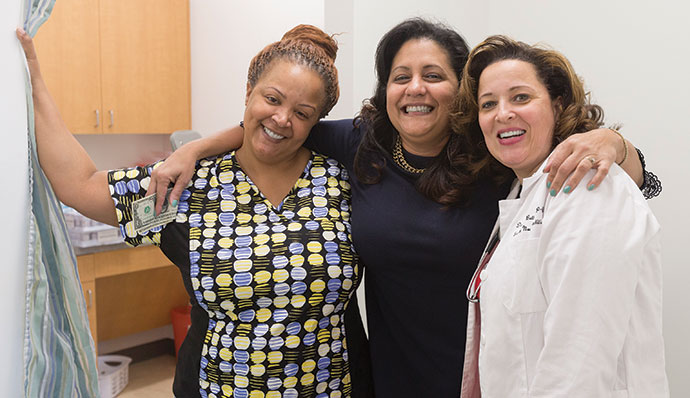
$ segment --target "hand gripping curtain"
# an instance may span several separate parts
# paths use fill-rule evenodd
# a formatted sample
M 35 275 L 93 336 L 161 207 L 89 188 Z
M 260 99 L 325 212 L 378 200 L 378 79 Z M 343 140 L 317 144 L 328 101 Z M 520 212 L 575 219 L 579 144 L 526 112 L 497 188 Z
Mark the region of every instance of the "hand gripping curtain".
M 98 397 L 98 377 L 94 343 L 89 331 L 87 314 L 82 290 L 78 279 L 76 259 L 70 242 L 59 202 L 39 165 L 35 139 L 33 103 L 29 77 L 27 72 L 26 86 L 28 111 L 30 212 L 28 226 L 28 252 L 26 302 L 26 318 L 24 338 L 24 383 L 25 397 L 34 398 L 57 397 Z M 55 0 L 24 0 L 25 18 L 24 28 L 33 38 L 40 25 L 50 16 Z

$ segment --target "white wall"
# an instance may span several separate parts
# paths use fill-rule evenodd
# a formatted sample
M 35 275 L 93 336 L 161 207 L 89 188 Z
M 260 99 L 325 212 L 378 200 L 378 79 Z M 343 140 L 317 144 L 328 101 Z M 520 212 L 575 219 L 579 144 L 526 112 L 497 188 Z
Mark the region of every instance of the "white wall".
M 354 85 L 354 60 L 355 48 L 354 25 L 354 13 L 353 0 L 340 0 L 336 1 L 327 2 L 324 11 L 324 28 L 328 34 L 336 34 L 336 39 L 338 43 L 338 52 L 335 65 L 338 71 L 340 90 L 340 96 L 337 105 L 332 109 L 327 118 L 333 120 L 338 119 L 351 118 L 360 107 L 362 98 L 356 97 L 352 89 Z
M 86 150 L 94 162 L 98 170 L 108 170 L 139 165 L 146 165 L 168 157 L 172 151 L 168 134 L 78 134 L 74 136 Z
M 286 31 L 300 23 L 310 24 L 323 28 L 324 24 L 324 0 L 295 0 L 285 1 L 257 0 L 250 2 L 216 0 L 190 1 L 191 66 L 192 70 L 192 129 L 199 131 L 203 135 L 207 135 L 229 126 L 235 125 L 243 118 L 247 70 L 252 57 L 267 44 L 279 40 Z
M 21 13 L 22 1 L 10 1 L 0 3 L 0 47 L 3 60 L 0 64 L 0 85 L 4 93 L 0 97 L 0 125 L 2 129 L 3 145 L 0 145 L 0 169 L 2 173 L 0 184 L 3 188 L 3 193 L 0 197 L 0 208 L 3 214 L 2 227 L 0 231 L 0 252 L 3 258 L 0 268 L 0 300 L 3 304 L 2 319 L 3 325 L 0 329 L 0 340 L 3 348 L 0 357 L 0 397 L 19 397 L 23 395 L 23 341 L 25 301 L 25 277 L 27 257 L 28 181 L 26 106 L 24 62 L 19 44 L 14 34 L 15 29 L 23 19 Z

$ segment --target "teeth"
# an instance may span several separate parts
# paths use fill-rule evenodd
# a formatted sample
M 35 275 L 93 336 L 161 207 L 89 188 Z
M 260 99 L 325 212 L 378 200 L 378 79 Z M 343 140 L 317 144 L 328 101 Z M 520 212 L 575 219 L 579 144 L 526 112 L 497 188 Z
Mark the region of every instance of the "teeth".
M 271 138 L 278 140 L 284 139 L 286 137 L 277 134 L 274 132 L 265 127 L 263 127 L 265 133 Z
M 432 108 L 429 106 L 407 106 L 404 110 L 408 113 L 413 112 L 421 112 L 426 113 L 431 112 Z
M 511 131 L 507 131 L 499 134 L 499 138 L 503 139 L 518 136 L 525 134 L 525 131 L 523 130 L 513 130 Z

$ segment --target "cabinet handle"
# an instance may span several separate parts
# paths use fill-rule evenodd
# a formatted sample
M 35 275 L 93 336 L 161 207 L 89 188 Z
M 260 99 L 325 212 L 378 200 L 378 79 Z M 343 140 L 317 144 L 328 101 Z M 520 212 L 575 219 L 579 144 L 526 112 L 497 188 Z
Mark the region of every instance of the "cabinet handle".
M 87 289 L 87 293 L 88 299 L 86 304 L 87 309 L 92 307 L 93 301 L 93 292 L 91 289 Z
M 96 118 L 96 122 L 95 127 L 99 127 L 100 123 L 100 114 L 99 110 L 95 110 Z
M 111 110 L 109 110 L 110 119 L 110 123 L 109 127 L 113 127 L 114 123 L 114 112 L 111 108 Z

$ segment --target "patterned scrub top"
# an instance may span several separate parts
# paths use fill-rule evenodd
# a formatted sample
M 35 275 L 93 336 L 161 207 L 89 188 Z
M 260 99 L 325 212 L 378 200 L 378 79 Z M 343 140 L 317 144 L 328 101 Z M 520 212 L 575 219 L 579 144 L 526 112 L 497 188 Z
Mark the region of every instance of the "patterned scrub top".
M 303 174 L 278 209 L 270 203 L 242 170 L 232 152 L 200 161 L 190 185 L 181 196 L 176 220 L 164 227 L 155 228 L 140 236 L 134 231 L 130 203 L 144 196 L 153 169 L 157 165 L 110 171 L 108 180 L 120 227 L 127 243 L 134 246 L 144 243 L 158 244 L 180 269 L 192 303 L 192 325 L 180 351 L 174 387 L 175 395 L 186 397 L 193 393 L 205 397 L 287 398 L 292 397 L 347 397 L 352 394 L 344 320 L 345 307 L 360 281 L 360 272 L 350 236 L 350 189 L 347 172 L 338 162 L 313 152 Z

